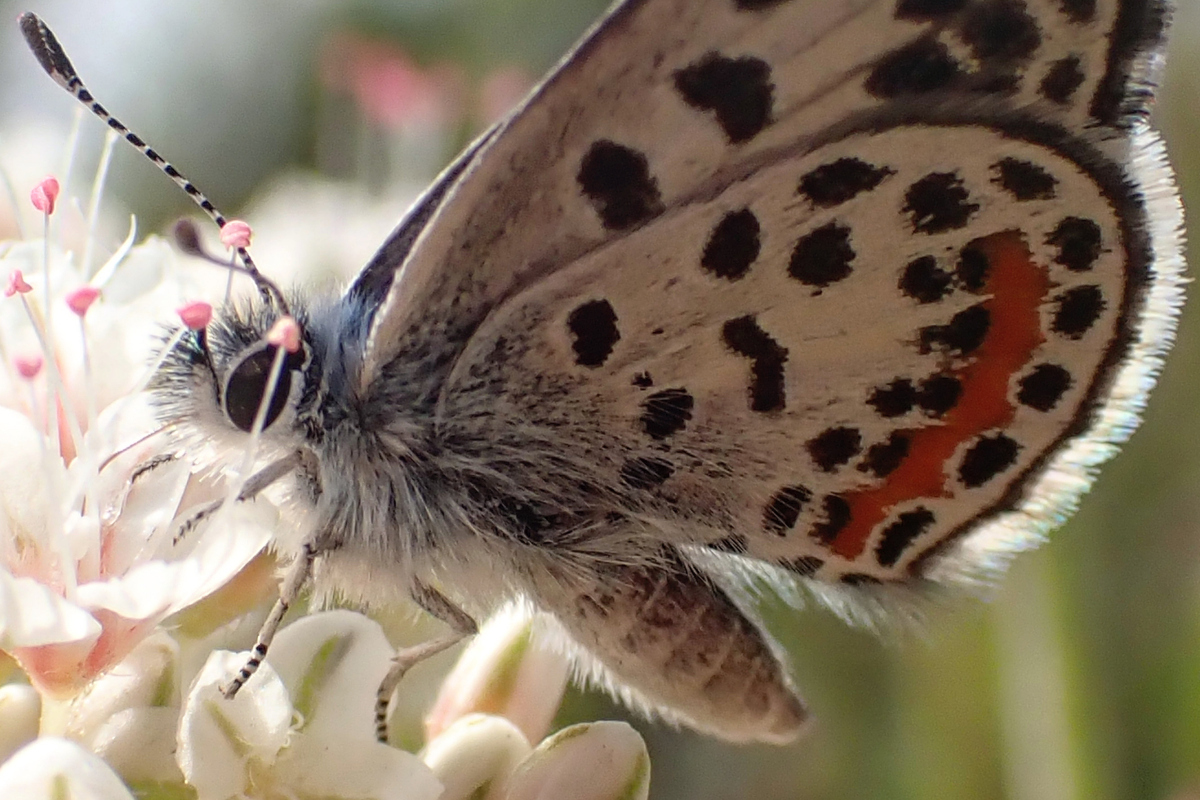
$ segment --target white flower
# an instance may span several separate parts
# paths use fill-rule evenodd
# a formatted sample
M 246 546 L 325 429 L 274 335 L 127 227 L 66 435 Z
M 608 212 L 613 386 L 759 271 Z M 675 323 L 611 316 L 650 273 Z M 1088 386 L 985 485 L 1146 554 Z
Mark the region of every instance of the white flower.
M 187 782 L 196 789 L 199 800 L 309 796 L 328 798 L 438 800 L 443 788 L 431 772 L 417 757 L 374 740 L 373 713 L 376 689 L 388 668 L 392 650 L 378 625 L 362 616 L 344 610 L 308 616 L 278 633 L 266 661 L 233 701 L 225 699 L 219 689 L 244 663 L 249 653 L 218 652 L 211 655 L 185 699 L 178 737 L 178 761 Z
M 275 514 L 264 502 L 230 508 L 219 525 L 174 542 L 178 523 L 194 505 L 221 496 L 219 487 L 195 479 L 187 462 L 177 460 L 142 469 L 164 446 L 164 438 L 145 437 L 159 427 L 145 398 L 139 394 L 170 313 L 198 285 L 192 276 L 208 272 L 189 266 L 161 238 L 133 247 L 133 230 L 123 244 L 96 270 L 79 268 L 75 256 L 42 241 L 0 243 L 0 276 L 9 276 L 9 296 L 0 299 L 0 384 L 0 527 L 0 646 L 21 664 L 38 690 L 50 697 L 70 697 L 128 654 L 136 644 L 168 616 L 210 594 L 235 575 L 267 543 Z
M 38 739 L 20 750 L 0 766 L 0 797 L 24 800 L 134 800 L 133 796 L 121 780 L 102 760 L 75 743 L 67 740 L 47 737 Z

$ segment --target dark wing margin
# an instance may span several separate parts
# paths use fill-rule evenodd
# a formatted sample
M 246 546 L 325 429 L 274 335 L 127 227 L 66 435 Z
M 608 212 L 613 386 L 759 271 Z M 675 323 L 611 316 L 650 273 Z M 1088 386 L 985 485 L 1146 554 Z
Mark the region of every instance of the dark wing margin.
M 1106 72 L 1093 97 L 1090 110 L 1092 117 L 1105 125 L 1124 128 L 1137 121 L 1144 121 L 1148 117 L 1162 63 L 1161 48 L 1174 12 L 1174 4 L 1169 0 L 1122 0 L 1113 26 Z
M 348 289 L 345 296 L 357 306 L 366 308 L 372 316 L 386 298 L 396 275 L 418 237 L 435 214 L 452 188 L 483 147 L 505 123 L 501 122 L 492 126 L 474 142 L 436 178 L 434 182 L 416 201 Z

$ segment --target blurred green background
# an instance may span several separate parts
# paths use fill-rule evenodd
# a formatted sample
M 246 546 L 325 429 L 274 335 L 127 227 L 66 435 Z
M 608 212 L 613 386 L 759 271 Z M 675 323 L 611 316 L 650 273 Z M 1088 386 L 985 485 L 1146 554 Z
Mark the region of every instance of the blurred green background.
M 772 626 L 792 652 L 796 675 L 817 720 L 806 739 L 788 748 L 734 747 L 639 722 L 652 748 L 654 798 L 788 800 L 806 798 L 1016 800 L 1200 799 L 1200 307 L 1194 302 L 1183 316 L 1179 340 L 1139 432 L 1102 474 L 1080 512 L 1038 552 L 1021 557 L 989 603 L 969 598 L 933 615 L 921 634 L 900 632 L 885 639 L 848 627 L 823 609 L 771 609 Z M 480 126 L 553 62 L 603 9 L 601 0 L 311 0 L 177 2 L 51 0 L 27 4 L 53 24 L 94 92 L 127 123 L 177 163 L 225 209 L 236 211 L 280 173 L 299 168 L 358 182 L 379 194 L 409 197 Z M 1188 202 L 1200 188 L 1200 0 L 1182 0 L 1158 112 Z M 12 139 L 28 128 L 66 129 L 74 107 L 37 69 L 12 27 L 0 34 L 0 134 Z M 185 197 L 123 148 L 114 159 L 113 189 L 151 231 L 189 210 Z M 336 65 L 356 56 L 412 61 L 395 80 L 416 92 L 412 116 L 396 121 L 385 101 L 372 122 Z M 621 715 L 601 698 L 589 695 L 572 697 L 562 719 Z M 82 169 L 93 168 L 100 138 L 96 126 L 84 138 Z M 308 224 L 306 206 L 297 203 L 298 224 Z M 21 8 L 3 2 L 7 20 Z

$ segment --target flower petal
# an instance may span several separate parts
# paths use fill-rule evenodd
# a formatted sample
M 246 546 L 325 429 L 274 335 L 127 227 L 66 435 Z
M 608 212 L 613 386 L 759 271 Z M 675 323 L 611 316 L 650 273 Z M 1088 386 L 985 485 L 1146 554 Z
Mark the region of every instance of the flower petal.
M 33 687 L 25 684 L 8 684 L 0 687 L 0 763 L 4 762 L 9 756 L 37 737 L 38 733 L 41 708 L 41 697 Z
M 87 642 L 99 636 L 101 628 L 98 622 L 84 610 L 68 602 L 48 587 L 31 578 L 15 578 L 0 569 L 0 649 L 10 652 L 18 648 L 35 647 L 50 644 Z
M 45 737 L 36 740 L 20 750 L 0 766 L 0 797 L 27 800 L 134 800 L 133 796 L 117 775 L 99 758 L 70 740 Z
M 211 654 L 189 691 L 185 700 L 178 731 L 177 761 L 185 778 L 198 792 L 202 800 L 235 796 L 245 785 L 247 765 L 253 761 L 271 763 L 288 740 L 292 711 L 285 686 L 269 663 L 263 663 L 233 700 L 226 699 L 219 690 L 246 662 L 249 652 L 218 651 Z
M 349 742 L 310 733 L 296 733 L 289 745 L 281 754 L 275 766 L 277 783 L 294 788 L 296 796 L 361 800 L 368 798 L 395 798 L 399 800 L 440 800 L 443 791 L 442 785 L 427 766 L 416 755 L 376 742 Z
M 317 737 L 334 741 L 375 743 L 374 708 L 377 688 L 390 667 L 390 659 L 394 651 L 377 623 L 361 614 L 344 610 L 336 610 L 309 615 L 289 625 L 279 633 L 268 655 L 268 659 L 289 690 L 297 713 L 301 716 L 300 730 Z
M 472 714 L 461 718 L 428 744 L 422 753 L 422 758 L 446 788 L 441 800 L 497 800 L 504 797 L 509 777 L 517 765 L 533 750 L 522 732 L 512 722 L 502 717 L 479 714 Z
M 172 707 L 144 707 L 126 709 L 115 714 L 96 729 L 90 748 L 127 782 L 153 782 L 182 783 L 183 778 L 176 760 L 175 732 L 179 722 L 179 709 Z
M 540 800 L 545 797 L 562 800 L 646 800 L 649 791 L 650 763 L 645 744 L 640 735 L 626 722 L 603 721 L 568 727 L 543 742 L 526 761 L 518 767 L 509 784 L 507 800 Z

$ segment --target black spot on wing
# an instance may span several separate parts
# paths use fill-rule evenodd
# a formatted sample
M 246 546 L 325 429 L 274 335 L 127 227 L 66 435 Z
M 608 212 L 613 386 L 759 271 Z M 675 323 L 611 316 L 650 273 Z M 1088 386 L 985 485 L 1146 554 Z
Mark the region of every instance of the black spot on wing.
M 960 399 L 962 391 L 961 380 L 949 375 L 934 375 L 922 382 L 918 395 L 918 404 L 925 413 L 933 417 L 940 417 L 955 407 Z
M 1040 364 L 1020 380 L 1017 398 L 1021 404 L 1038 411 L 1047 412 L 1053 409 L 1059 402 L 1066 391 L 1070 388 L 1072 381 L 1069 371 L 1060 365 L 1052 364 Z
M 1072 22 L 1078 24 L 1082 24 L 1090 22 L 1095 18 L 1096 12 L 1096 0 L 1059 0 L 1059 6 L 1062 13 Z
M 631 382 L 633 386 L 643 389 L 652 388 L 654 384 L 652 377 L 649 372 L 642 372 L 634 375 Z
M 920 94 L 950 87 L 962 74 L 960 67 L 946 46 L 933 37 L 925 37 L 895 50 L 881 58 L 870 72 L 864 85 L 868 93 L 880 99 L 890 99 L 906 95 Z
M 902 293 L 920 303 L 925 304 L 937 302 L 950 293 L 953 280 L 953 276 L 939 267 L 935 257 L 927 255 L 913 260 L 905 268 L 901 276 L 898 286 Z
M 846 427 L 829 428 L 806 443 L 806 448 L 817 467 L 825 472 L 832 472 L 847 463 L 861 451 L 862 437 L 858 429 Z
M 987 253 L 979 244 L 980 240 L 974 240 L 962 248 L 955 270 L 955 277 L 957 284 L 969 292 L 976 293 L 980 292 L 985 288 L 990 270 L 990 263 Z
M 1053 331 L 1070 339 L 1079 339 L 1097 322 L 1106 305 L 1100 286 L 1086 285 L 1072 288 L 1055 298 L 1058 307 L 1055 312 L 1052 327 Z
M 967 0 L 899 0 L 895 14 L 895 18 L 922 21 L 932 20 L 951 16 L 962 10 L 967 4 Z
M 733 280 L 743 278 L 760 254 L 761 247 L 759 223 L 755 215 L 748 208 L 726 214 L 713 230 L 702 254 L 701 265 L 708 272 L 718 277 Z
M 612 230 L 624 230 L 645 222 L 661 213 L 664 208 L 656 180 L 651 176 L 645 155 L 633 149 L 608 140 L 598 140 L 592 144 L 582 161 L 577 177 L 580 188 L 600 217 L 605 228 Z
M 1079 56 L 1070 55 L 1054 62 L 1043 77 L 1039 85 L 1039 91 L 1042 96 L 1049 101 L 1061 105 L 1067 105 L 1083 82 L 1085 77 Z
M 843 497 L 836 495 L 827 495 L 823 499 L 824 520 L 816 524 L 811 531 L 811 536 L 826 544 L 830 544 L 851 520 L 851 509 L 849 504 Z
M 746 11 L 755 11 L 767 9 L 777 5 L 792 1 L 790 0 L 734 0 L 735 9 Z
M 994 59 L 1010 60 L 1027 58 L 1036 52 L 1042 41 L 1041 33 L 1035 20 L 1027 11 L 1023 0 L 983 0 L 968 7 L 962 22 L 960 34 L 979 60 Z
M 684 388 L 663 390 L 647 397 L 642 404 L 643 411 L 641 421 L 644 432 L 654 439 L 662 440 L 684 429 L 687 423 L 691 419 L 694 406 L 694 399 Z
M 751 380 L 749 392 L 751 410 L 758 412 L 780 411 L 785 405 L 785 391 L 784 364 L 787 360 L 788 350 L 777 343 L 760 327 L 754 316 L 746 316 L 725 322 L 722 332 L 724 343 L 734 352 L 751 360 Z
M 800 181 L 798 191 L 812 202 L 815 206 L 829 208 L 847 202 L 862 193 L 874 189 L 887 177 L 895 173 L 889 167 L 878 167 L 856 158 L 845 157 L 818 167 L 803 176 Z
M 902 433 L 897 432 L 891 434 L 886 442 L 877 443 L 868 449 L 862 461 L 857 467 L 859 471 L 869 472 L 878 478 L 883 478 L 892 473 L 908 455 L 911 442 L 909 436 Z
M 582 304 L 572 311 L 568 317 L 568 327 L 573 337 L 573 348 L 576 355 L 576 364 L 588 367 L 598 367 L 605 362 L 620 338 L 615 311 L 607 300 L 594 300 Z
M 992 180 L 1019 201 L 1045 200 L 1054 199 L 1057 180 L 1042 167 L 1031 162 L 1013 158 L 1004 158 L 992 165 L 992 169 L 997 173 Z
M 656 488 L 666 481 L 675 472 L 672 464 L 664 459 L 651 457 L 632 458 L 624 464 L 620 471 L 621 480 L 628 486 L 634 489 L 645 490 Z
M 1054 259 L 1055 262 L 1074 272 L 1083 272 L 1091 270 L 1102 251 L 1102 233 L 1098 224 L 1090 219 L 1075 217 L 1066 217 L 1047 237 L 1047 243 L 1057 248 L 1058 252 Z
M 911 380 L 898 378 L 886 386 L 875 388 L 867 401 L 875 410 L 878 415 L 884 418 L 893 418 L 901 416 L 909 412 L 915 407 L 917 400 L 917 392 Z
M 801 237 L 793 250 L 788 271 L 791 277 L 807 285 L 821 288 L 842 280 L 849 276 L 852 270 L 851 265 L 856 255 L 850 243 L 850 228 L 831 222 Z
M 763 525 L 764 529 L 779 536 L 783 536 L 794 527 L 805 504 L 809 502 L 812 496 L 811 491 L 802 486 L 786 486 L 774 494 L 765 506 L 763 514 Z
M 909 215 L 913 232 L 933 234 L 964 228 L 973 214 L 979 210 L 979 204 L 971 202 L 962 180 L 956 173 L 931 173 L 910 186 L 905 195 L 904 211 Z
M 880 579 L 874 576 L 863 573 L 846 573 L 839 578 L 840 582 L 849 586 L 864 586 L 877 585 L 881 583 Z
M 928 326 L 921 329 L 919 339 L 919 352 L 926 355 L 936 347 L 958 356 L 968 356 L 982 345 L 990 328 L 991 316 L 989 311 L 982 303 L 968 308 L 954 315 L 947 325 Z
M 882 533 L 875 553 L 880 564 L 885 567 L 891 567 L 897 563 L 909 545 L 926 531 L 936 521 L 933 512 L 926 508 L 922 507 L 901 514 Z
M 1001 432 L 991 436 L 982 436 L 968 449 L 959 467 L 959 478 L 967 488 L 976 488 L 982 486 L 1009 468 L 1015 463 L 1020 446 L 1016 441 Z
M 732 58 L 711 51 L 699 61 L 675 72 L 675 86 L 685 101 L 694 108 L 714 112 L 718 123 L 731 143 L 739 143 L 751 139 L 771 122 L 774 88 L 772 84 L 770 66 L 763 60 L 749 56 Z

